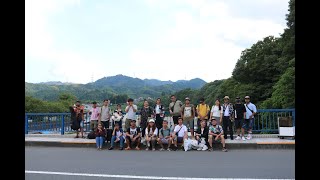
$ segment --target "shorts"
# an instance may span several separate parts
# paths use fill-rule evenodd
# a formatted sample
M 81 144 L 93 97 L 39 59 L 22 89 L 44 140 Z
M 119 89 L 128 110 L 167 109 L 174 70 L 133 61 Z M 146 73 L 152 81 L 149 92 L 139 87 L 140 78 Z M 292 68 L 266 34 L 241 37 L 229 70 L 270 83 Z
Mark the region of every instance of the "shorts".
M 235 119 L 235 127 L 238 129 L 242 128 L 246 128 L 246 123 L 245 123 L 243 118 L 241 119 Z
M 176 136 L 174 140 L 177 140 L 177 143 L 182 143 L 184 138 L 185 137 L 178 137 Z
M 132 141 L 129 136 L 126 136 L 126 141 L 129 141 L 129 144 L 136 144 L 136 143 L 141 141 L 141 137 L 137 138 L 136 141 Z
M 174 124 L 178 124 L 178 118 L 181 116 L 174 116 L 172 117 L 173 119 Z
M 246 129 L 245 127 L 246 130 L 252 129 L 254 121 L 254 118 L 250 119 L 245 119 L 245 125 Z
M 223 135 L 219 138 L 217 139 L 219 140 L 215 140 L 215 136 L 211 135 L 208 135 L 209 140 L 211 137 L 212 139 L 212 141 L 215 142 L 221 142 L 221 138 Z
M 190 129 L 194 129 L 194 119 L 192 118 L 190 118 L 186 120 L 183 120 L 183 124 L 188 128 Z
M 163 143 L 161 144 L 168 144 L 169 143 L 168 139 L 162 138 L 159 140 Z

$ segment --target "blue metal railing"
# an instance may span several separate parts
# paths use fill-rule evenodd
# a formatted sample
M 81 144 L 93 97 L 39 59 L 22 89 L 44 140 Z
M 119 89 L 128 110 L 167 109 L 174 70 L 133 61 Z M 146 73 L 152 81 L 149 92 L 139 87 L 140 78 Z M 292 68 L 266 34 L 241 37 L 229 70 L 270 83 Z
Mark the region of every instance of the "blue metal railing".
M 38 132 L 45 133 L 55 133 L 53 134 L 59 133 L 62 135 L 68 132 L 75 132 L 71 128 L 70 124 L 71 124 L 71 113 L 25 113 L 25 134 Z M 292 119 L 293 126 L 295 126 L 295 109 L 260 109 L 255 117 L 255 120 L 253 126 L 253 133 L 278 133 L 278 117 L 286 117 L 290 116 Z M 84 120 L 81 124 L 85 132 L 90 132 L 90 116 L 87 112 L 84 115 Z M 169 116 L 168 112 L 166 112 L 165 116 Z

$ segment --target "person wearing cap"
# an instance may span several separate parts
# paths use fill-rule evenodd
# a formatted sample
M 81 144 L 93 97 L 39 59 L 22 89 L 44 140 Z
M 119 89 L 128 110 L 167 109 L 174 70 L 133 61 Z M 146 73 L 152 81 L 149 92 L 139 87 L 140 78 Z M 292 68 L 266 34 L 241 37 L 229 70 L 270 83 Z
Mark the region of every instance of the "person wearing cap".
M 174 142 L 174 145 L 175 149 L 173 150 L 177 150 L 178 146 L 176 145 L 179 143 L 181 143 L 181 148 L 184 142 L 188 137 L 188 131 L 186 126 L 184 124 L 183 126 L 183 121 L 182 117 L 179 117 L 178 119 L 178 123 L 174 128 L 174 130 L 172 134 L 172 138 Z
M 164 144 L 168 144 L 168 146 L 167 151 L 171 151 L 171 148 L 170 147 L 172 143 L 172 137 L 171 130 L 168 126 L 168 122 L 167 120 L 163 120 L 162 128 L 159 131 L 158 145 L 159 143 L 161 147 L 160 151 L 163 151 L 164 149 L 163 143 Z
M 232 123 L 234 116 L 234 111 L 232 103 L 229 102 L 230 99 L 229 96 L 225 96 L 224 98 L 223 111 L 223 115 L 222 122 L 223 124 L 224 138 L 227 139 L 227 134 L 228 132 L 227 130 L 229 127 L 230 139 L 233 140 L 233 127 Z
M 223 124 L 222 123 L 223 111 L 223 107 L 222 107 L 219 99 L 217 98 L 214 105 L 212 106 L 210 116 L 210 120 L 214 118 L 217 120 L 217 125 Z
M 183 105 L 181 101 L 176 99 L 175 95 L 171 95 L 170 98 L 171 102 L 172 101 L 169 105 L 169 112 L 172 117 L 174 125 L 175 127 L 178 123 L 178 118 L 180 117 L 181 113 L 181 109 L 182 105 Z
M 223 152 L 227 152 L 227 150 L 225 144 L 224 132 L 223 128 L 219 125 L 217 125 L 217 122 L 215 118 L 214 117 L 211 121 L 211 124 L 209 128 L 209 133 L 208 137 L 209 139 L 208 141 L 210 146 L 209 151 L 213 151 L 213 141 L 219 142 L 221 141 L 223 147 L 222 150 Z
M 154 119 L 150 119 L 148 123 L 148 125 L 145 130 L 145 136 L 147 144 L 146 150 L 149 150 L 150 148 L 150 143 L 151 141 L 152 150 L 155 151 L 155 147 L 158 134 L 158 129 L 155 124 L 155 120 Z
M 208 115 L 210 111 L 210 107 L 206 104 L 205 105 L 205 100 L 204 98 L 200 98 L 199 103 L 196 107 L 197 114 L 198 114 L 197 126 L 199 129 L 200 125 L 200 123 L 203 119 L 204 120 L 206 121 L 206 125 L 207 125 L 208 119 L 209 118 Z
M 244 136 L 244 133 L 245 129 L 244 129 L 246 125 L 244 121 L 244 118 L 246 114 L 246 109 L 244 105 L 244 104 L 241 103 L 240 98 L 241 97 L 236 97 L 235 104 L 234 103 L 234 108 L 235 114 L 234 112 L 235 120 L 235 125 L 237 133 L 237 137 L 234 139 L 238 140 L 242 139 L 244 141 L 246 140 Z M 240 128 L 241 130 L 241 137 L 240 134 Z
M 95 132 L 97 128 L 99 117 L 100 119 L 100 112 L 101 114 L 100 110 L 102 109 L 97 107 L 97 102 L 93 101 L 95 102 L 92 102 L 92 108 L 89 112 L 89 115 L 91 115 L 90 118 L 90 127 L 93 132 Z
M 127 129 L 126 134 L 126 140 L 127 148 L 124 149 L 126 150 L 130 150 L 131 148 L 131 146 L 136 145 L 136 150 L 140 150 L 139 146 L 141 141 L 141 137 L 140 128 L 137 128 L 136 125 L 136 120 L 134 119 L 133 118 L 130 122 L 130 127 Z
M 195 113 L 195 109 L 193 104 L 190 104 L 190 98 L 188 97 L 185 98 L 185 103 L 181 108 L 181 116 L 183 120 L 183 124 L 190 129 L 191 134 L 191 138 L 194 139 L 194 121 Z
M 245 96 L 245 103 L 246 113 L 245 120 L 246 126 L 248 133 L 247 137 L 245 138 L 249 140 L 252 139 L 252 129 L 253 125 L 255 118 L 254 120 L 254 116 L 257 112 L 257 109 L 255 105 L 254 104 L 250 102 L 250 98 L 249 96 Z
M 130 127 L 131 121 L 132 120 L 136 120 L 136 118 L 137 106 L 133 104 L 133 101 L 135 101 L 131 98 L 129 98 L 127 104 L 128 104 L 125 109 L 126 114 L 127 112 L 127 117 L 125 121 L 125 130 L 126 130 Z

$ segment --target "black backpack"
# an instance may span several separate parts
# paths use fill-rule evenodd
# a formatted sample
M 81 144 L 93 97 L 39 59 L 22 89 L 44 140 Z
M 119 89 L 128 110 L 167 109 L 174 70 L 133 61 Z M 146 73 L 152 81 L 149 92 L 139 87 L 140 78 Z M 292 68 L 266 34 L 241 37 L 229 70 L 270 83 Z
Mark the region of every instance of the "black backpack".
M 87 136 L 88 139 L 95 139 L 96 137 L 95 132 L 94 131 L 90 131 L 88 135 Z

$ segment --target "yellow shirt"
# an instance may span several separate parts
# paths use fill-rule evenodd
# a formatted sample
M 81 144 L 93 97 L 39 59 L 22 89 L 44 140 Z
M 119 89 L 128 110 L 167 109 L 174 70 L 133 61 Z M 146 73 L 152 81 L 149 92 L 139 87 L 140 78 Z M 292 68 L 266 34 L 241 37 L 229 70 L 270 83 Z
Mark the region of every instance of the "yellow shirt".
M 200 114 L 201 116 L 205 116 L 205 119 L 208 119 L 208 113 L 207 113 L 210 109 L 208 105 L 206 104 L 202 105 L 204 104 L 201 104 L 197 105 L 197 110 L 199 110 L 198 118 L 200 118 Z

